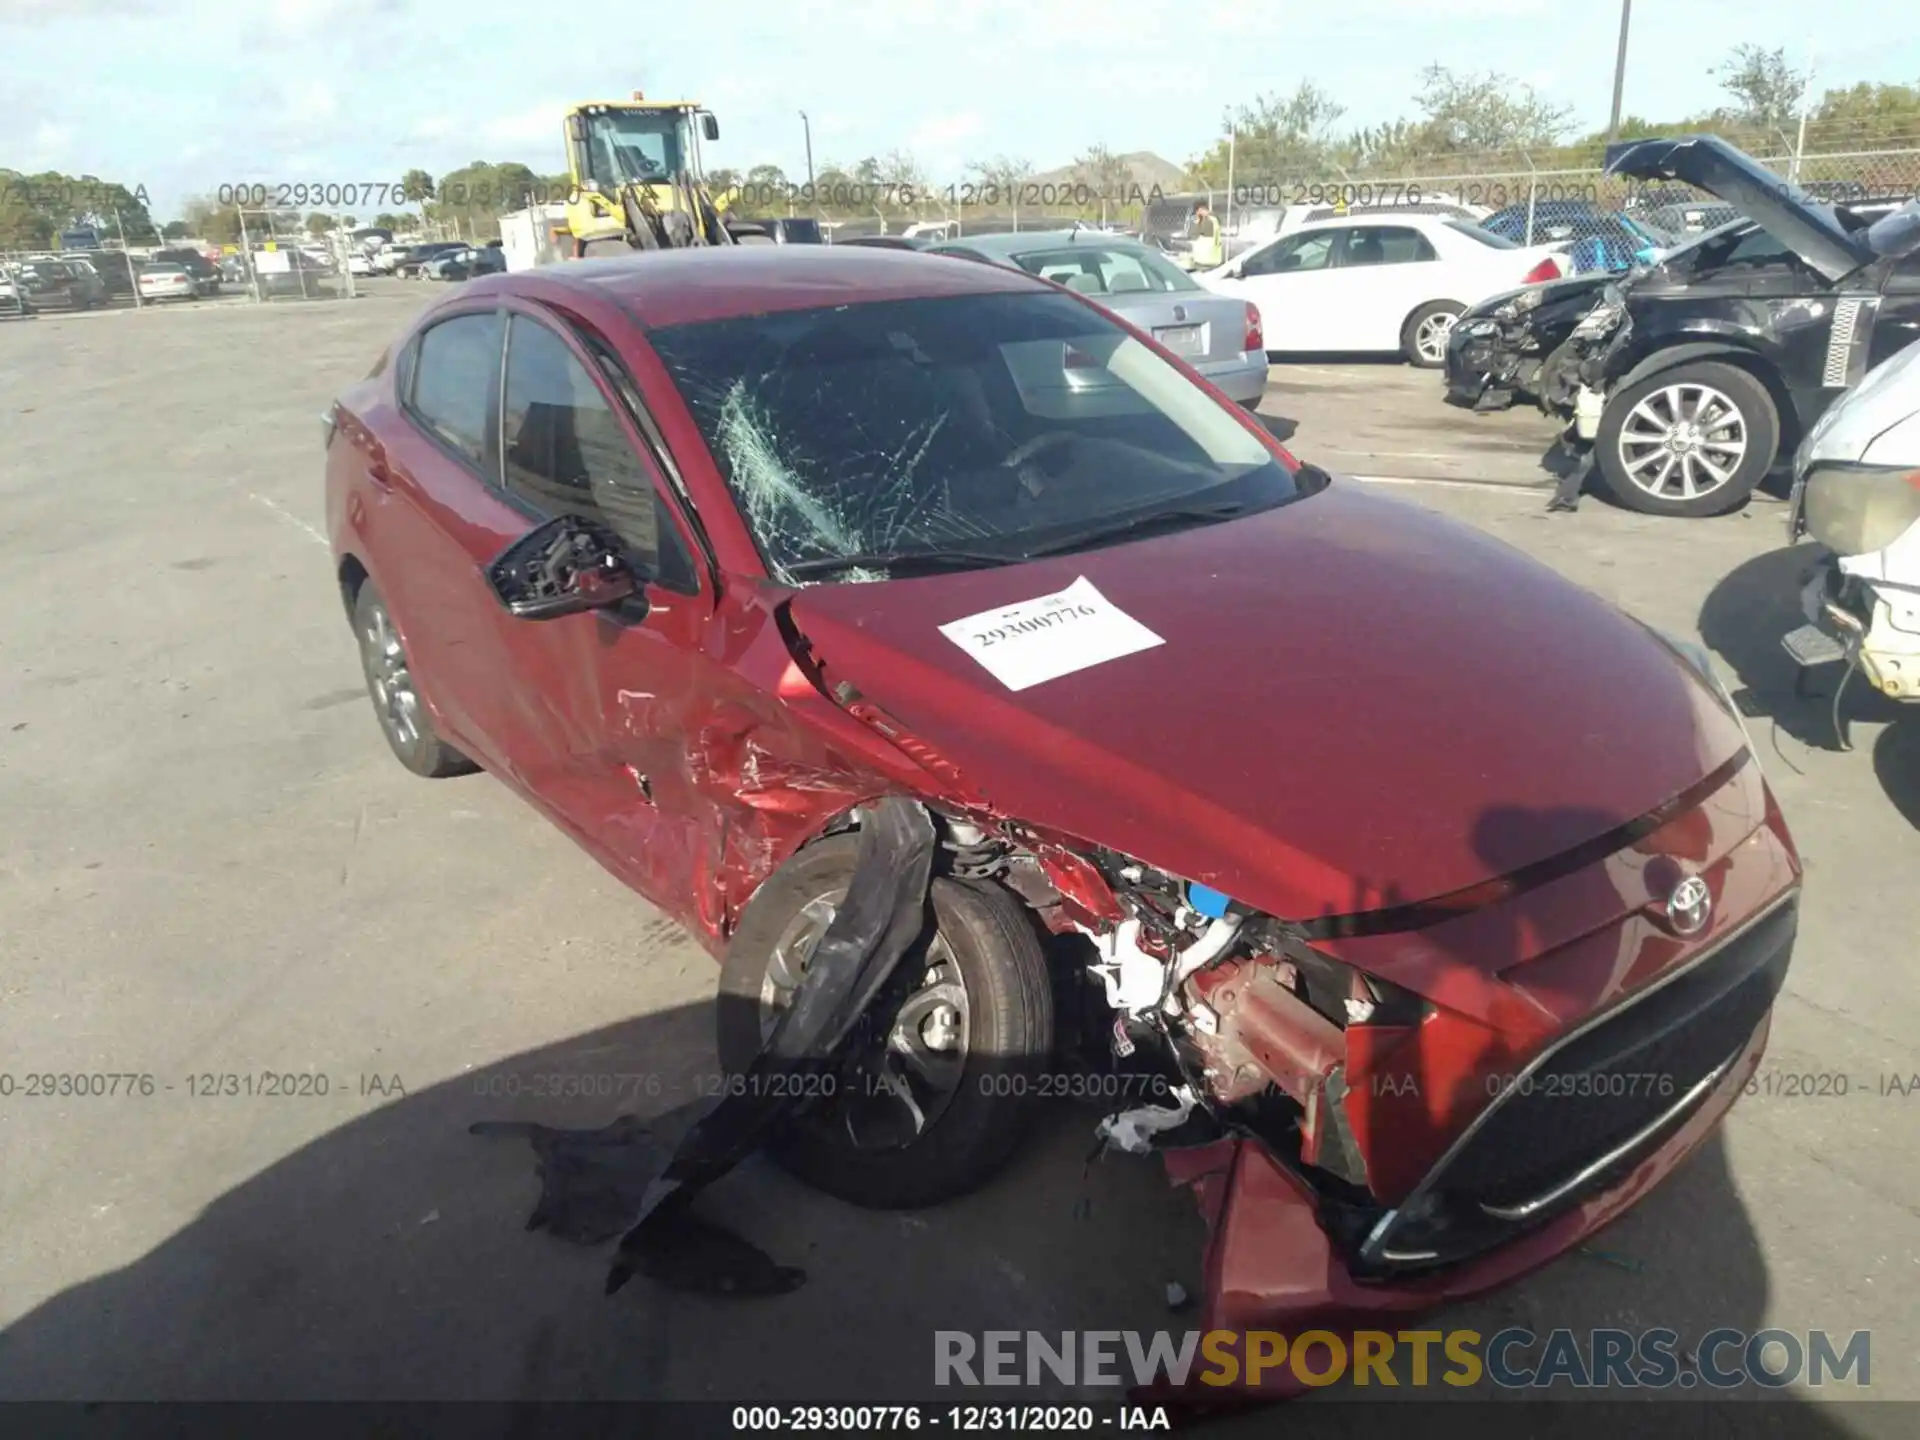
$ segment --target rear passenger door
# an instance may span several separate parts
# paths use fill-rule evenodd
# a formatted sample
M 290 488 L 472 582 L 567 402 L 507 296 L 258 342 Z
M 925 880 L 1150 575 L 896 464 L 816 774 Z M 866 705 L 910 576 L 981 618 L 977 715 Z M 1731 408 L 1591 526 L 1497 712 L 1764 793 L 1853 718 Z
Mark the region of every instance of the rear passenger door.
M 498 475 L 498 396 L 505 316 L 491 306 L 451 314 L 424 329 L 399 357 L 395 385 L 402 422 L 385 428 L 391 438 L 369 473 L 368 531 L 374 579 L 385 594 L 416 671 L 415 680 L 449 741 L 491 770 L 509 775 L 513 713 L 501 670 L 506 660 L 493 612 L 500 608 L 482 574 L 483 564 L 531 527 L 524 513 L 507 502 L 492 477 Z

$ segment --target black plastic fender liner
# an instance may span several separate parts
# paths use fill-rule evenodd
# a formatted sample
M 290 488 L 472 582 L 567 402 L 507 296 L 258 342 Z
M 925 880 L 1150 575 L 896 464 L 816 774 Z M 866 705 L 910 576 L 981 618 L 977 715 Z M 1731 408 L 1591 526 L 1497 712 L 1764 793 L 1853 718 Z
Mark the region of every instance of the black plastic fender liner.
M 805 1085 L 772 1082 L 770 1077 L 824 1072 L 901 961 L 926 930 L 935 829 L 927 810 L 916 801 L 892 796 L 865 808 L 852 884 L 809 959 L 807 970 L 744 1078 L 687 1133 L 664 1170 L 648 1188 L 638 1220 L 622 1238 L 605 1287 L 610 1295 L 639 1272 L 677 1288 L 728 1293 L 780 1293 L 804 1282 L 804 1272 L 775 1266 L 751 1245 L 693 1217 L 688 1210 L 697 1194 L 744 1160 L 808 1090 Z M 690 1249 L 715 1256 L 716 1267 L 688 1267 Z

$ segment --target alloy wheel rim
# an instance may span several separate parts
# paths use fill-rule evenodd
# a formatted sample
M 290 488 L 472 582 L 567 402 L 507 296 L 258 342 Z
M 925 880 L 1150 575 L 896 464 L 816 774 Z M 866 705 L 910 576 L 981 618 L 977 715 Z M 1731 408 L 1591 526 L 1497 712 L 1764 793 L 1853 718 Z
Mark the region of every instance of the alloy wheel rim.
M 1748 433 L 1744 415 L 1728 396 L 1710 385 L 1682 382 L 1653 391 L 1632 407 L 1619 433 L 1617 452 L 1623 471 L 1634 486 L 1651 497 L 1666 501 L 1691 501 L 1712 494 L 1729 484 L 1747 453 Z
M 956 958 L 944 936 L 936 934 L 922 957 L 901 962 L 923 966 L 919 982 L 903 1001 L 887 1039 L 878 1074 L 864 1077 L 858 1089 L 843 1088 L 808 1121 L 837 1142 L 862 1150 L 896 1149 L 916 1141 L 939 1119 L 962 1086 L 969 1050 L 971 1009 Z M 760 1032 L 763 1043 L 805 974 L 813 951 L 837 913 L 839 896 L 822 895 L 800 907 L 774 944 L 760 992 Z
M 381 723 L 398 744 L 408 749 L 417 744 L 421 734 L 419 700 L 400 639 L 383 607 L 375 605 L 371 610 L 362 638 L 362 653 L 367 677 Z
M 1446 312 L 1429 316 L 1422 320 L 1416 329 L 1415 346 L 1422 358 L 1432 361 L 1444 360 L 1448 337 L 1457 317 Z

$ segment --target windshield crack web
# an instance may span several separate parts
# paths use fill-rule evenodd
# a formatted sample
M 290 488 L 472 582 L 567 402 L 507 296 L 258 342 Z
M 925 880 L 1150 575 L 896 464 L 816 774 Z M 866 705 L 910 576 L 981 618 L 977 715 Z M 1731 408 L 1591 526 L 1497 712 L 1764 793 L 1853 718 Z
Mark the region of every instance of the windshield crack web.
M 779 548 L 807 557 L 894 551 L 906 540 L 936 541 L 942 536 L 983 536 L 991 533 L 978 522 L 955 513 L 948 484 L 943 477 L 930 495 L 917 488 L 914 481 L 952 415 L 950 409 L 910 426 L 903 437 L 883 437 L 874 434 L 866 417 L 832 404 L 825 387 L 815 388 L 812 404 L 836 412 L 846 444 L 834 467 L 841 482 L 830 487 L 807 483 L 808 459 L 781 434 L 774 407 L 758 392 L 777 378 L 771 371 L 752 379 L 738 378 L 725 388 L 715 409 L 715 434 L 750 525 L 759 533 L 779 539 Z M 856 567 L 837 575 L 843 581 L 876 581 L 886 578 L 883 568 Z

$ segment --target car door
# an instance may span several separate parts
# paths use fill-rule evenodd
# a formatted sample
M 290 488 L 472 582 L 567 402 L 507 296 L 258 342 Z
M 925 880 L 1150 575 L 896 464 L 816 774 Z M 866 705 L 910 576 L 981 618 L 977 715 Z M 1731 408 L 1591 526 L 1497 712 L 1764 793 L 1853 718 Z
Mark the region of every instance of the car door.
M 1386 351 L 1399 349 L 1404 320 L 1427 300 L 1446 297 L 1437 252 L 1421 231 L 1411 226 L 1357 222 L 1343 231 L 1333 254 L 1333 266 L 1321 285 L 1328 334 L 1323 348 L 1344 351 Z
M 701 747 L 689 727 L 724 680 L 701 646 L 713 598 L 691 529 L 668 496 L 659 461 L 634 424 L 640 398 L 612 355 L 530 305 L 511 301 L 501 399 L 501 479 L 506 495 L 534 524 L 563 514 L 590 515 L 618 533 L 643 584 L 640 595 L 616 607 L 544 621 L 517 620 L 496 605 L 494 615 L 527 709 L 538 708 L 538 736 L 528 735 L 518 764 L 524 785 L 541 807 L 627 882 L 680 919 L 697 922 L 716 885 L 700 868 L 712 827 L 696 766 Z
M 346 438 L 363 448 L 369 498 L 364 521 L 370 569 L 405 640 L 416 682 L 448 739 L 488 769 L 511 779 L 521 721 L 510 687 L 501 682 L 508 659 L 493 612 L 500 608 L 484 578 L 484 565 L 531 527 L 525 512 L 509 503 L 497 483 L 499 372 L 506 319 L 490 305 L 453 313 L 420 331 L 398 358 L 394 388 L 400 416 L 385 424 L 378 416 Z
M 1260 309 L 1269 351 L 1307 351 L 1329 348 L 1330 323 L 1326 286 L 1331 274 L 1332 255 L 1346 228 L 1337 226 L 1295 232 L 1248 253 L 1229 267 L 1225 275 L 1207 282 L 1208 288 L 1252 301 Z

